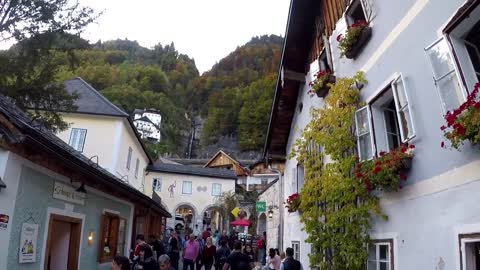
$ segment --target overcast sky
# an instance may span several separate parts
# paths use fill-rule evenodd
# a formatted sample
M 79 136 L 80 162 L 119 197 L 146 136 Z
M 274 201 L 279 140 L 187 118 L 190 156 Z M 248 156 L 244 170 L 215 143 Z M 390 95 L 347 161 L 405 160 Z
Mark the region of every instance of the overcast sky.
M 173 41 L 178 51 L 187 54 L 195 59 L 197 67 L 201 73 L 208 70 L 218 61 L 239 46 L 249 41 L 253 36 L 267 34 L 284 35 L 290 0 L 243 0 L 239 1 L 227 0 L 138 0 L 134 1 L 116 0 L 80 0 L 81 4 L 89 6 L 99 11 L 105 9 L 97 24 L 89 26 L 83 37 L 94 43 L 98 40 L 123 39 L 137 40 L 142 46 L 151 47 L 159 42 L 166 45 Z

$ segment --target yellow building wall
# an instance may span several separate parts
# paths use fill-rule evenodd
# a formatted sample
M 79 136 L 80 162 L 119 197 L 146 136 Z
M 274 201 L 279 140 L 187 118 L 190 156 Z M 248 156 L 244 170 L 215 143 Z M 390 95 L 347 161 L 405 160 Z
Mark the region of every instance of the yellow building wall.
M 62 114 L 64 121 L 70 124 L 70 128 L 56 135 L 68 144 L 72 128 L 78 128 L 87 129 L 83 153 L 88 158 L 97 155 L 98 159 L 99 165 L 118 177 L 128 181 L 133 186 L 143 192 L 143 182 L 145 169 L 148 164 L 148 158 L 134 134 L 126 118 L 81 114 Z M 128 152 L 130 146 L 132 149 L 132 155 L 130 169 L 126 168 Z M 138 176 L 135 177 L 136 158 L 140 160 Z M 97 161 L 94 157 L 93 161 Z

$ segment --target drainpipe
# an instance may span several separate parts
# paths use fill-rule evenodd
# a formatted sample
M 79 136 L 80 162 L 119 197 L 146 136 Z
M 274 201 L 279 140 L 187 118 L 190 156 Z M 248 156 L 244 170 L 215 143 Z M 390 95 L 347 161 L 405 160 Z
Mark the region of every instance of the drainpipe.
M 279 198 L 278 202 L 279 220 L 279 230 L 278 249 L 283 252 L 283 248 L 284 228 L 284 210 L 283 201 L 284 193 L 283 188 L 284 190 L 284 185 L 282 177 L 282 172 L 277 169 L 273 168 L 269 165 L 269 169 L 273 172 L 278 174 L 279 182 Z

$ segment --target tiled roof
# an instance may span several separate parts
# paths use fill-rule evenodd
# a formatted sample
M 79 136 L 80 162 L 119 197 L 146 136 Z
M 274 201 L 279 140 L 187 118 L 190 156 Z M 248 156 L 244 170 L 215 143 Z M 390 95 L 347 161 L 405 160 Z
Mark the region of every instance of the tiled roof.
M 6 133 L 7 138 L 18 143 L 24 140 L 24 136 L 30 137 L 35 141 L 48 148 L 56 155 L 60 156 L 82 166 L 84 168 L 101 179 L 105 184 L 116 187 L 120 190 L 128 193 L 132 199 L 136 198 L 155 206 L 162 211 L 164 215 L 169 216 L 171 215 L 160 205 L 155 202 L 149 197 L 123 181 L 89 159 L 53 134 L 40 124 L 34 121 L 16 106 L 12 103 L 10 99 L 0 95 L 0 113 L 22 133 L 22 135 L 15 134 L 10 138 Z
M 68 92 L 72 94 L 76 92 L 79 96 L 75 103 L 77 107 L 76 112 L 81 113 L 115 116 L 124 117 L 128 117 L 128 114 L 113 104 L 90 85 L 81 78 L 76 78 L 64 82 L 65 87 Z
M 237 177 L 233 171 L 225 169 L 202 168 L 182 165 L 168 164 L 162 164 L 156 163 L 156 164 L 148 166 L 147 169 L 149 171 L 171 173 L 189 175 L 210 177 L 230 179 L 237 179 Z

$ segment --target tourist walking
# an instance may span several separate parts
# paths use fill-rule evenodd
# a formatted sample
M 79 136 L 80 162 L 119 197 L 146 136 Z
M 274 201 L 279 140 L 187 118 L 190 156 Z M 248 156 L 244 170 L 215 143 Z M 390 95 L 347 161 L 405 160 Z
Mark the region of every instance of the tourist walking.
M 179 243 L 176 232 L 174 231 L 173 231 L 170 236 L 170 238 L 168 242 L 169 250 L 169 256 L 171 264 L 174 267 L 172 268 L 178 269 L 178 265 L 180 256 L 179 257 L 180 250 Z
M 202 263 L 205 267 L 205 270 L 211 270 L 214 263 L 214 261 L 216 253 L 216 246 L 214 245 L 213 244 L 211 236 L 206 239 L 206 245 L 203 250 L 202 255 Z
M 145 244 L 144 237 L 144 235 L 140 234 L 136 236 L 136 246 L 133 255 L 134 255 L 133 259 L 135 260 L 137 259 L 139 255 L 140 247 L 143 244 Z
M 262 236 L 257 240 L 256 245 L 258 253 L 258 255 L 257 260 L 263 265 L 267 264 L 266 263 L 266 232 L 263 232 L 263 236 Z
M 220 248 L 218 248 L 216 253 L 215 260 L 215 268 L 216 270 L 220 270 L 223 269 L 224 264 L 226 263 L 227 259 L 231 253 L 230 249 L 228 248 L 227 243 L 228 241 L 225 239 L 221 240 L 220 241 Z
M 271 248 L 269 250 L 269 254 L 266 259 L 266 266 L 263 268 L 266 270 L 280 270 L 280 268 L 281 260 L 279 255 L 277 255 L 275 249 Z
M 249 257 L 250 258 L 250 262 L 253 263 L 254 261 L 254 253 L 251 245 L 246 245 L 244 248 L 243 253 Z
M 202 238 L 205 244 L 207 238 L 212 236 L 211 233 L 211 228 L 207 228 L 202 234 Z
M 156 258 L 154 257 L 152 249 L 148 244 L 144 243 L 145 244 L 140 245 L 139 252 L 139 256 L 134 265 L 134 270 L 157 270 L 158 268 L 157 261 L 156 263 Z
M 155 235 L 150 235 L 149 238 L 149 243 L 153 250 L 154 251 L 155 259 L 158 260 L 158 256 L 159 257 L 164 254 L 165 254 L 165 250 L 162 242 L 155 237 Z
M 195 224 L 193 232 L 193 234 L 195 237 L 199 237 L 201 233 L 200 229 L 198 228 L 198 224 Z
M 186 269 L 194 270 L 194 266 L 199 252 L 199 245 L 197 241 L 195 241 L 195 236 L 191 233 L 189 239 L 187 242 L 184 249 L 183 254 L 183 270 L 188 270 Z
M 234 243 L 234 249 L 232 253 L 228 256 L 227 261 L 224 265 L 222 270 L 251 270 L 250 259 L 248 256 L 242 253 L 242 244 L 239 240 Z
M 280 270 L 303 270 L 301 263 L 293 258 L 294 254 L 294 252 L 293 248 L 290 247 L 286 249 L 286 257 L 280 268 Z
M 198 251 L 198 255 L 196 259 L 195 264 L 196 270 L 201 270 L 201 269 L 203 265 L 203 256 L 202 258 L 204 247 L 204 242 L 202 238 L 198 237 L 194 240 L 198 243 L 199 248 Z
M 114 270 L 131 270 L 131 266 L 130 261 L 127 257 L 123 256 L 115 256 L 112 262 L 112 266 L 111 269 Z
M 159 268 L 161 270 L 178 270 L 172 267 L 171 263 L 170 259 L 168 255 L 164 254 L 165 255 L 161 255 L 158 260 Z

